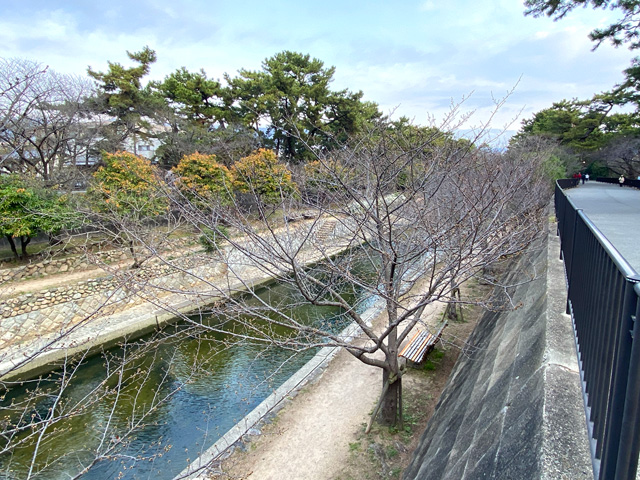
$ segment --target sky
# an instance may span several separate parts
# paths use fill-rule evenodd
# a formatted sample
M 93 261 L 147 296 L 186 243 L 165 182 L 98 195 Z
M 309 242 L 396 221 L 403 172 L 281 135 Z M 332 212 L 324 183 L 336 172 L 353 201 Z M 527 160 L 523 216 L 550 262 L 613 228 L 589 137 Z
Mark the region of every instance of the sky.
M 149 80 L 160 80 L 182 66 L 193 72 L 203 69 L 210 78 L 222 80 L 225 73 L 235 77 L 240 69 L 260 70 L 262 61 L 286 49 L 310 55 L 336 68 L 332 89 L 364 92 L 364 99 L 376 102 L 383 113 L 409 117 L 418 125 L 442 124 L 455 107 L 456 119 L 468 118 L 463 128 L 476 128 L 487 124 L 494 129 L 519 130 L 522 120 L 562 99 L 586 99 L 619 83 L 632 55 L 628 50 L 604 45 L 594 52 L 588 33 L 595 27 L 608 25 L 616 13 L 604 10 L 578 9 L 559 22 L 544 18 L 525 17 L 522 0 L 327 0 L 320 1 L 250 0 L 109 0 L 0 0 L 0 57 L 34 60 L 59 73 L 86 75 L 87 66 L 98 71 L 107 71 L 108 61 L 131 65 L 125 51 L 136 52 L 147 46 L 156 51 L 158 59 L 152 66 Z

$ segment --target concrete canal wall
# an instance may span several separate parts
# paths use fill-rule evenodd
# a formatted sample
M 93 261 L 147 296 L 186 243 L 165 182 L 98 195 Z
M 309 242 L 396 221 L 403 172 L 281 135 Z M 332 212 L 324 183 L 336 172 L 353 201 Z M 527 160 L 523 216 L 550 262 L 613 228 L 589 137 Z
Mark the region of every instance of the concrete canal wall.
M 132 338 L 174 320 L 181 314 L 195 313 L 229 295 L 243 292 L 274 280 L 274 268 L 264 268 L 237 250 L 227 246 L 223 254 L 224 260 L 217 256 L 189 252 L 170 262 L 153 261 L 141 269 L 120 269 L 113 275 L 53 289 L 15 296 L 5 296 L 0 325 L 0 379 L 25 378 L 39 374 L 50 365 L 63 360 L 72 355 L 112 343 L 127 337 Z M 354 245 L 346 241 L 335 221 L 325 221 L 300 225 L 292 232 L 285 231 L 286 240 L 294 244 L 310 237 L 309 228 L 317 228 L 312 234 L 317 241 L 328 246 L 319 250 L 312 248 L 299 252 L 298 262 L 311 265 L 326 256 L 337 255 Z M 286 275 L 286 265 L 279 272 Z

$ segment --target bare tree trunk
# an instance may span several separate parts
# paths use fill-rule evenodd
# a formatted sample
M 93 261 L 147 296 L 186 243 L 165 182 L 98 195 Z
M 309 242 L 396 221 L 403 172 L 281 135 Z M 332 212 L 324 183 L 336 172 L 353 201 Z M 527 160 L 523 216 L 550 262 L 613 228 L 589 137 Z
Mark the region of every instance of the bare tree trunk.
M 463 315 L 462 308 L 458 306 L 458 302 L 461 302 L 461 295 L 460 288 L 453 278 L 451 281 L 451 290 L 452 292 L 451 303 L 448 303 L 446 308 L 444 317 L 451 321 L 463 321 Z
M 402 386 L 401 378 L 397 373 L 393 373 L 385 369 L 383 372 L 383 386 L 389 381 L 389 385 L 383 397 L 380 415 L 380 424 L 387 425 L 393 426 L 399 424 L 401 421 L 400 402 L 400 398 Z
M 128 242 L 129 246 L 129 249 L 133 259 L 133 263 L 131 267 L 132 269 L 136 269 L 140 267 L 142 265 L 141 264 L 138 259 L 136 253 L 133 240 L 129 240 Z

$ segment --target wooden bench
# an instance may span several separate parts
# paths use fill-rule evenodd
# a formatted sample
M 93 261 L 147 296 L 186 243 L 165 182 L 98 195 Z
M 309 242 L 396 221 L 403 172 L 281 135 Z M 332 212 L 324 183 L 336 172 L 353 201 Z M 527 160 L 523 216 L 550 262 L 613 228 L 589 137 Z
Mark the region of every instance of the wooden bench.
M 438 331 L 434 334 L 427 331 L 417 331 L 401 350 L 398 356 L 406 358 L 410 362 L 414 364 L 419 364 L 423 362 L 427 354 L 431 352 L 439 340 L 445 327 L 447 326 L 447 322 L 443 322 Z

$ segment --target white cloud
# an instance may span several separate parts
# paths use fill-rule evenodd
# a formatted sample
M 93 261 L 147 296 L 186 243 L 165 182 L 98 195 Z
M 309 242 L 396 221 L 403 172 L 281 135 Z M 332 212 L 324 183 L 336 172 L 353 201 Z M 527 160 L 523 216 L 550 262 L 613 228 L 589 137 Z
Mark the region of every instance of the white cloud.
M 422 11 L 431 11 L 436 10 L 437 6 L 433 0 L 427 0 L 422 3 L 419 8 Z
M 19 4 L 0 19 L 0 41 L 3 45 L 3 56 L 27 58 L 45 63 L 60 72 L 83 74 L 89 64 L 96 70 L 106 70 L 108 60 L 128 64 L 125 51 L 136 51 L 147 45 L 157 51 L 158 61 L 152 68 L 150 78 L 158 79 L 183 66 L 192 71 L 204 68 L 208 75 L 220 80 L 225 72 L 234 76 L 240 68 L 260 70 L 261 61 L 285 49 L 308 53 L 337 68 L 333 87 L 364 91 L 366 99 L 378 102 L 385 112 L 399 106 L 397 113 L 425 121 L 429 113 L 445 115 L 451 104 L 474 92 L 464 105 L 477 112 L 473 118 L 489 118 L 493 106 L 492 95 L 501 96 L 522 80 L 496 120 L 504 123 L 524 107 L 525 115 L 565 98 L 586 98 L 617 83 L 632 54 L 627 51 L 604 46 L 594 53 L 586 34 L 594 27 L 609 24 L 611 12 L 579 10 L 558 23 L 546 18 L 524 17 L 522 3 L 509 0 L 493 0 L 479 5 L 476 0 L 456 0 L 444 3 L 433 0 L 416 0 L 391 4 L 354 0 L 348 4 L 335 0 L 318 3 L 263 2 L 250 0 L 240 3 L 194 0 L 179 3 L 159 0 L 144 5 L 112 0 L 108 8 L 88 2 L 45 10 Z
M 548 31 L 539 31 L 534 34 L 534 38 L 537 39 L 545 39 L 549 37 L 551 33 Z

